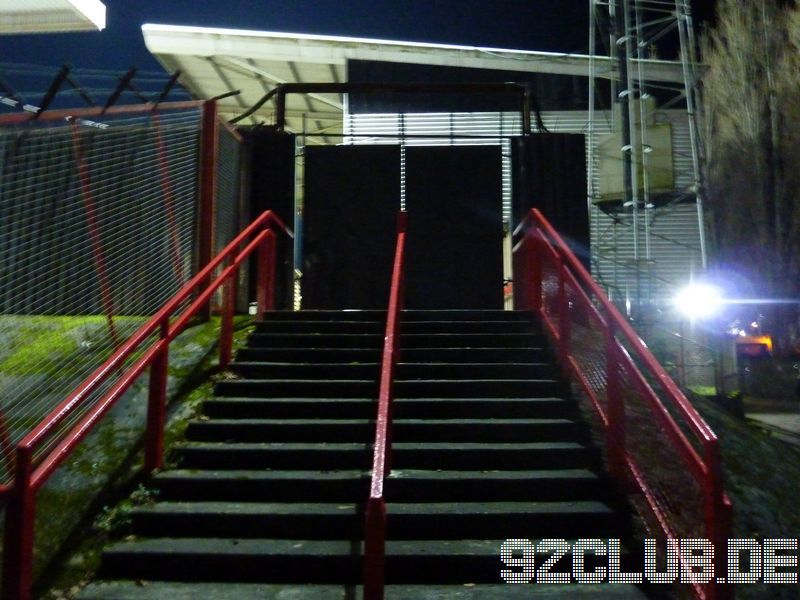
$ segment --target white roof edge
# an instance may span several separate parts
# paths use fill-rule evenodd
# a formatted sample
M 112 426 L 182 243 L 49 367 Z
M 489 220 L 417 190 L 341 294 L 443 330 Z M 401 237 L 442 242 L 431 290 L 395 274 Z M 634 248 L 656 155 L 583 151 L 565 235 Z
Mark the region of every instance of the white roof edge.
M 71 5 L 88 19 L 98 30 L 102 31 L 106 26 L 106 8 L 102 1 L 98 0 L 67 0 Z
M 99 0 L 45 0 L 33 5 L 25 0 L 4 0 L 0 8 L 0 34 L 53 33 L 79 31 L 100 31 L 106 27 L 106 6 Z
M 586 55 L 540 51 L 506 49 L 487 47 L 421 42 L 390 40 L 371 38 L 363 38 L 344 36 L 338 36 L 238 29 L 183 26 L 147 23 L 141 26 L 143 31 L 230 36 L 263 38 L 270 39 L 285 39 L 340 43 L 355 43 L 432 49 L 493 52 L 509 54 L 517 54 L 525 56 L 556 57 L 572 56 L 590 58 Z
M 497 70 L 589 76 L 592 59 L 590 55 L 445 44 L 413 42 L 351 37 L 221 28 L 197 27 L 147 23 L 141 27 L 147 49 L 155 55 L 185 55 L 208 56 L 229 54 L 257 59 L 343 64 L 349 59 L 412 63 Z M 680 62 L 648 59 L 641 61 L 646 68 L 647 80 L 683 83 L 683 71 Z M 609 57 L 595 56 L 594 60 L 600 77 L 613 78 L 613 62 Z

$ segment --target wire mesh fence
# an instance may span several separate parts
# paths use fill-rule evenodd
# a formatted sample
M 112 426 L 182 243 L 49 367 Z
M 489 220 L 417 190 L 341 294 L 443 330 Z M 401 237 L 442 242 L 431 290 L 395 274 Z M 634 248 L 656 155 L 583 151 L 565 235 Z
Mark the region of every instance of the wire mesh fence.
M 5 459 L 0 466 L 0 484 L 10 479 L 10 447 L 20 441 L 81 381 L 108 358 L 115 350 L 195 273 L 198 173 L 201 112 L 198 106 L 178 110 L 123 113 L 89 119 L 35 120 L 9 124 L 0 119 L 0 407 L 5 425 Z M 77 409 L 62 425 L 65 430 L 80 421 L 85 411 Z M 37 451 L 45 455 L 58 441 L 58 435 Z

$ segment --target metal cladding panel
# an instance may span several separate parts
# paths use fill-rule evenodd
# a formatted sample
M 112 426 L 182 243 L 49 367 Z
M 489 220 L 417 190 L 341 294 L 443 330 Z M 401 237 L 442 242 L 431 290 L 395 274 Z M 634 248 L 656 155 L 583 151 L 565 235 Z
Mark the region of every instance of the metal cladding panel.
M 675 287 L 688 280 L 692 273 L 701 270 L 697 209 L 694 203 L 667 206 L 646 211 L 642 211 L 638 229 L 638 240 L 640 272 L 638 283 L 635 269 L 634 234 L 630 214 L 607 215 L 596 208 L 592 209 L 592 225 L 593 275 L 610 290 L 616 300 L 636 297 L 637 284 L 641 300 L 661 304 L 669 301 Z
M 320 146 L 306 148 L 305 159 L 304 247 L 302 305 L 304 309 L 385 309 L 389 292 L 396 235 L 396 217 L 400 202 L 400 149 L 396 147 Z
M 690 131 L 686 113 L 682 111 L 662 111 L 656 115 L 656 123 L 667 123 L 671 125 L 673 152 L 673 170 L 675 178 L 675 189 L 680 190 L 688 190 L 694 185 L 694 177 Z

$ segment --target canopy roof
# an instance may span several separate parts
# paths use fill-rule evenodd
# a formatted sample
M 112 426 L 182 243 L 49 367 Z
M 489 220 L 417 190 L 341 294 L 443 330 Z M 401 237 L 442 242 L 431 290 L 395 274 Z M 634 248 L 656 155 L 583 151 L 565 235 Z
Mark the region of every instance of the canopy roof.
M 585 55 L 342 37 L 287 33 L 145 24 L 142 28 L 146 46 L 168 72 L 180 71 L 182 84 L 198 99 L 210 99 L 238 89 L 241 93 L 221 100 L 220 109 L 225 117 L 236 117 L 257 103 L 260 98 L 278 83 L 341 83 L 347 80 L 346 63 L 351 60 L 418 64 L 506 71 L 589 76 L 592 59 L 598 76 L 610 78 L 614 73 L 611 59 Z M 338 94 L 290 95 L 287 100 L 287 124 L 295 131 L 340 133 L 345 100 Z M 648 80 L 675 83 L 684 81 L 681 64 L 669 61 L 647 60 L 644 71 Z M 270 122 L 275 107 L 268 103 L 250 117 L 252 122 Z
M 0 5 L 0 34 L 19 34 L 101 30 L 105 28 L 106 20 L 106 6 L 99 0 L 4 0 Z

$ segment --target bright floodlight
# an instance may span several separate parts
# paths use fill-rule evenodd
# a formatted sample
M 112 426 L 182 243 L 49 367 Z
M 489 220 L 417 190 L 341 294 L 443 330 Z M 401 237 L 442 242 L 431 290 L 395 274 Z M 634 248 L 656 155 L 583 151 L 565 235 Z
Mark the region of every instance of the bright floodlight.
M 675 298 L 674 303 L 676 308 L 687 317 L 691 319 L 699 319 L 706 318 L 714 314 L 718 310 L 722 303 L 722 296 L 719 289 L 709 284 L 692 284 L 681 290 Z

